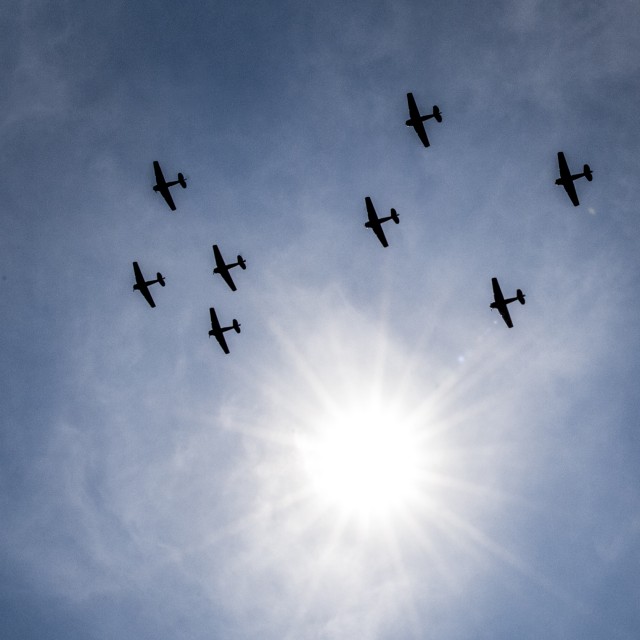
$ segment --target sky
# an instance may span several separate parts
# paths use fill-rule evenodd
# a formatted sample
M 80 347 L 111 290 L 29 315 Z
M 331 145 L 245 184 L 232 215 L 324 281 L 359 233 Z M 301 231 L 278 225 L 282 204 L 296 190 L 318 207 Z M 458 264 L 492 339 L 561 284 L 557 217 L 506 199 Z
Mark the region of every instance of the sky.
M 102 639 L 117 638 L 387 640 L 539 639 L 636 640 L 640 632 L 640 367 L 639 160 L 640 6 L 636 0 L 601 3 L 587 0 L 296 2 L 122 2 L 16 0 L 2 5 L 0 240 L 0 407 L 0 634 L 3 638 Z M 574 172 L 588 162 L 595 179 L 577 181 L 578 208 L 555 183 L 561 149 Z M 408 91 L 425 113 L 438 104 L 444 122 L 427 121 L 430 149 L 406 125 Z M 522 288 L 527 305 L 511 304 L 512 330 L 490 308 L 494 275 L 507 296 Z M 175 214 L 154 191 L 153 159 L 160 162 L 168 180 L 185 173 L 189 188 L 174 188 Z M 401 224 L 385 223 L 386 250 L 366 228 L 365 196 L 371 196 L 380 216 L 396 208 Z M 233 269 L 236 293 L 212 274 L 214 242 L 228 261 L 242 253 L 248 270 Z M 223 324 L 238 318 L 243 332 L 227 334 L 230 356 L 207 336 L 212 305 Z M 132 288 L 134 259 L 148 278 L 162 271 L 167 287 L 152 286 L 155 310 Z

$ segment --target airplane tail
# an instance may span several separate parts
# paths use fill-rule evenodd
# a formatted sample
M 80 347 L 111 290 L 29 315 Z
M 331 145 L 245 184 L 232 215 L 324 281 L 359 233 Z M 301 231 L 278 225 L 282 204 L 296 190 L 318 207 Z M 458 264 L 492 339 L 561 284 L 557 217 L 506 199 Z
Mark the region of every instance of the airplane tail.
M 525 295 L 522 291 L 521 289 L 517 289 L 516 296 L 521 305 L 524 305 L 525 303 Z
M 157 274 L 157 281 L 163 288 L 165 285 L 165 280 L 161 273 L 159 271 Z
M 237 258 L 238 265 L 244 270 L 246 269 L 246 262 L 241 255 L 238 255 Z
M 592 171 L 588 164 L 584 164 L 583 171 L 584 175 L 588 181 L 592 181 L 593 177 L 592 175 Z
M 186 179 L 182 173 L 178 173 L 178 182 L 183 189 L 186 189 Z
M 233 319 L 232 324 L 233 329 L 237 332 L 235 333 L 239 333 L 241 332 L 240 327 L 240 325 L 236 319 Z
M 420 116 L 420 121 L 424 122 L 434 117 L 437 122 L 442 122 L 442 114 L 438 106 L 434 104 L 432 113 Z M 412 124 L 413 120 L 409 120 L 406 124 Z
M 395 224 L 399 224 L 399 216 L 394 208 L 391 208 L 390 212 L 391 214 L 390 218 L 393 220 Z

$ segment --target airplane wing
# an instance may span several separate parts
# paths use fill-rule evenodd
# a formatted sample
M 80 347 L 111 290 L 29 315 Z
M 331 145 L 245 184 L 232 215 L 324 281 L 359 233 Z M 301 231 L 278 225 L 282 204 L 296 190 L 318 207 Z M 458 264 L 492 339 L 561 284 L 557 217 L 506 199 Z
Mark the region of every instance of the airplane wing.
M 416 103 L 412 93 L 410 91 L 407 95 L 408 106 L 411 120 L 418 119 L 420 118 L 420 114 Z
M 413 127 L 425 148 L 430 146 L 430 144 L 424 125 L 422 121 L 414 121 Z
M 230 274 L 228 269 L 225 268 L 224 270 L 219 270 L 218 273 L 220 274 L 232 291 L 236 291 L 236 287 L 234 282 Z
M 229 354 L 229 349 L 225 339 L 219 322 L 214 308 L 212 307 L 210 310 L 211 322 L 212 326 L 213 334 L 219 343 L 225 354 Z
M 383 247 L 388 247 L 388 243 L 386 239 L 386 237 L 382 228 L 379 222 L 376 225 L 371 227 L 381 243 Z
M 383 247 L 388 247 L 388 243 L 380 222 L 370 197 L 366 197 L 365 200 L 368 216 L 369 221 L 368 225 L 374 232 L 380 241 Z
M 153 163 L 156 180 L 155 190 L 161 194 L 172 211 L 176 211 L 176 207 L 172 197 L 168 186 L 162 172 L 158 161 L 154 161 Z
M 513 325 L 508 308 L 506 304 L 501 305 L 498 309 L 503 319 L 509 328 L 513 328 Z
M 153 308 L 156 306 L 151 294 L 142 274 L 137 262 L 133 262 L 134 274 L 135 274 L 136 282 L 135 288 L 137 288 L 144 297 L 150 306 Z
M 509 311 L 497 279 L 496 277 L 492 277 L 492 283 L 495 305 L 508 327 L 512 328 L 513 326 Z
M 504 299 L 504 297 L 502 293 L 499 285 L 497 277 L 493 277 L 492 280 L 492 284 L 494 296 L 495 301 L 498 303 L 502 302 Z
M 145 298 L 149 305 L 153 308 L 156 306 L 151 294 L 147 286 L 145 285 L 144 287 L 139 289 L 142 294 Z
M 571 176 L 570 171 L 563 152 L 558 152 L 558 161 L 561 180 L 565 180 Z
M 410 115 L 410 120 L 405 124 L 412 126 L 425 147 L 429 147 L 430 145 L 426 131 L 421 116 L 414 99 L 412 93 L 408 93 L 407 96 Z
M 172 211 L 176 211 L 176 207 L 170 192 L 169 187 L 165 186 L 158 189 L 161 194 Z
M 558 159 L 561 183 L 572 202 L 574 206 L 579 206 L 579 202 L 573 179 L 572 180 L 571 174 L 563 152 L 558 152 Z
M 574 206 L 579 206 L 579 201 L 575 187 L 575 186 L 572 180 L 569 182 L 565 182 L 563 185 Z
M 166 183 L 166 181 L 161 170 L 160 166 L 158 161 L 154 161 L 153 164 L 156 182 L 156 185 L 160 186 L 161 185 Z
M 226 265 L 219 249 L 217 245 L 213 245 L 213 250 L 216 263 L 216 270 L 221 276 L 225 281 L 232 291 L 236 291 L 236 286 Z

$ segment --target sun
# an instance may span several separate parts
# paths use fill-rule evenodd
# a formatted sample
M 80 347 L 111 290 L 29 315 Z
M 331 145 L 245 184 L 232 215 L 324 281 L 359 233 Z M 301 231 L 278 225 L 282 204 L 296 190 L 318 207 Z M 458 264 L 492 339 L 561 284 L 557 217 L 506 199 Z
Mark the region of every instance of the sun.
M 407 508 L 418 499 L 421 476 L 424 460 L 419 447 L 418 434 L 411 422 L 396 409 L 390 410 L 377 406 L 369 407 L 363 403 L 341 411 L 336 415 L 320 417 L 313 425 L 308 435 L 299 438 L 298 446 L 312 487 L 321 501 L 340 510 L 345 516 L 363 519 L 381 518 Z

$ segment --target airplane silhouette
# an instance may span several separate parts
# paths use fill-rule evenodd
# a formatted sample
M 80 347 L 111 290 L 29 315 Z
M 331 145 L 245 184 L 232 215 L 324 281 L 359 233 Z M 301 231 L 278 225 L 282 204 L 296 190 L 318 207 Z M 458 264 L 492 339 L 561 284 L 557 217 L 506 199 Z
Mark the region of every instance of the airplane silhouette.
M 236 286 L 229 272 L 231 268 L 238 266 L 245 271 L 246 267 L 246 262 L 241 255 L 237 255 L 237 262 L 226 264 L 217 245 L 213 244 L 213 251 L 216 263 L 216 267 L 212 270 L 214 274 L 220 274 L 232 291 L 236 291 Z
M 156 184 L 153 186 L 153 190 L 161 194 L 172 211 L 176 211 L 176 207 L 170 192 L 170 187 L 180 184 L 183 189 L 187 189 L 186 180 L 182 173 L 178 173 L 178 179 L 175 181 L 171 181 L 167 182 L 164 177 L 158 161 L 154 161 L 153 164 L 156 180 Z
M 236 333 L 240 333 L 240 325 L 236 319 L 232 319 L 232 326 L 221 327 L 216 314 L 215 310 L 212 306 L 210 309 L 210 313 L 212 329 L 208 333 L 209 337 L 214 336 L 219 343 L 225 354 L 229 354 L 229 349 L 226 340 L 223 333 L 232 329 L 236 331 Z
M 574 181 L 584 176 L 589 181 L 593 180 L 592 171 L 588 164 L 583 164 L 583 173 L 571 174 L 563 152 L 562 151 L 558 153 L 558 161 L 560 174 L 559 178 L 555 180 L 555 184 L 559 186 L 563 186 L 574 206 L 579 206 L 579 202 L 575 188 Z
M 395 224 L 399 224 L 399 217 L 395 209 L 391 208 L 390 212 L 391 216 L 379 218 L 374 207 L 370 197 L 366 196 L 365 199 L 366 209 L 367 207 L 368 220 L 364 226 L 372 229 L 384 247 L 388 247 L 388 243 L 381 225 L 386 221 L 393 220 Z
M 430 146 L 429 140 L 425 130 L 424 121 L 434 118 L 438 123 L 442 122 L 442 114 L 437 105 L 434 105 L 432 113 L 427 115 L 421 115 L 412 93 L 408 93 L 407 96 L 410 118 L 406 121 L 405 125 L 413 127 L 425 148 Z
M 157 279 L 145 281 L 138 263 L 134 261 L 133 266 L 136 282 L 133 286 L 133 291 L 137 290 L 141 293 L 152 308 L 156 306 L 152 296 L 148 287 L 155 283 L 159 283 L 163 288 L 165 285 L 165 279 L 159 271 L 157 274 Z
M 492 282 L 494 297 L 494 301 L 490 305 L 490 309 L 498 309 L 502 317 L 509 328 L 513 328 L 513 324 L 509 313 L 507 305 L 517 300 L 523 305 L 525 304 L 525 294 L 519 289 L 517 288 L 516 297 L 505 299 L 501 291 L 497 278 L 492 278 Z

